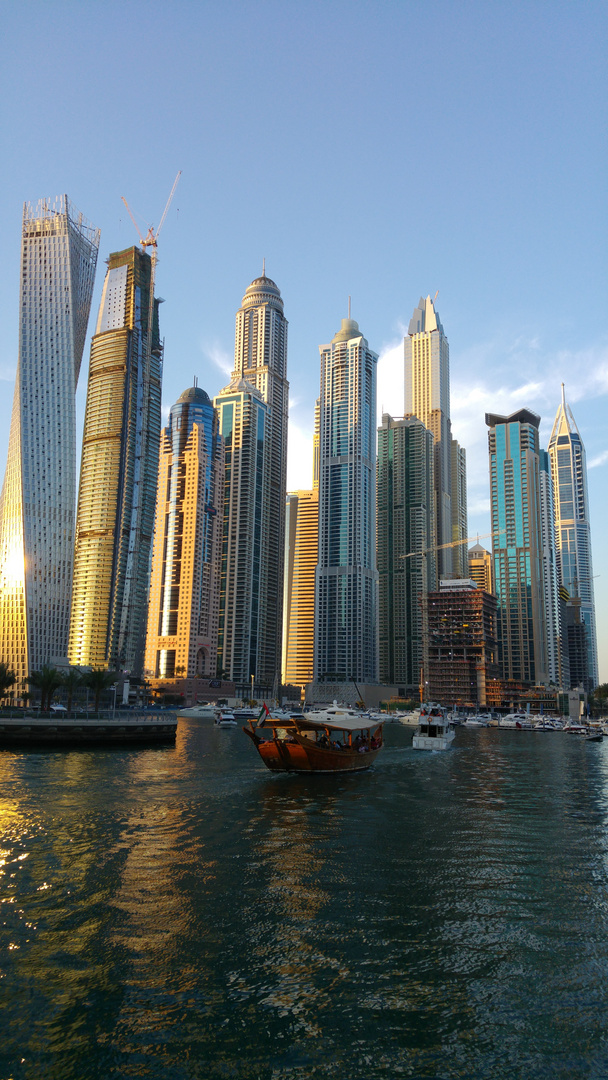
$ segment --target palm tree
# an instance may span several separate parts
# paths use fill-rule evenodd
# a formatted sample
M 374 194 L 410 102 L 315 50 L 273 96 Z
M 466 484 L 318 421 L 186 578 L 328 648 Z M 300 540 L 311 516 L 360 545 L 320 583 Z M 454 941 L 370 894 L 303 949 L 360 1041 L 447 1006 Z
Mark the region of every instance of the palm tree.
M 82 684 L 82 677 L 80 671 L 76 668 L 70 667 L 66 673 L 62 676 L 62 685 L 67 689 L 67 708 L 68 712 L 72 712 L 72 706 L 74 690 Z
M 62 683 L 62 675 L 59 670 L 45 663 L 39 671 L 34 671 L 28 676 L 26 681 L 40 691 L 41 699 L 41 707 L 42 711 L 48 711 L 53 696 L 55 692 Z
M 116 674 L 108 671 L 102 668 L 94 668 L 84 676 L 83 681 L 86 686 L 93 690 L 95 697 L 94 709 L 96 713 L 99 711 L 99 704 L 102 691 L 108 688 L 116 682 Z
M 16 681 L 16 674 L 10 669 L 6 663 L 0 661 L 0 699 L 1 699 L 7 696 L 7 692 L 13 685 Z

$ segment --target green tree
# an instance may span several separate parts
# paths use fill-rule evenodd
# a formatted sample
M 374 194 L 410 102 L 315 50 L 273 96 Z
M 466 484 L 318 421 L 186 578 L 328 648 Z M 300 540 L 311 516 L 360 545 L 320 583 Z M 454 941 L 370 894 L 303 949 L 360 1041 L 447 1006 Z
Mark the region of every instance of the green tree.
M 6 663 L 0 661 L 0 699 L 5 698 L 9 689 L 13 686 L 16 681 L 16 674 L 10 669 Z
M 94 707 L 95 712 L 99 712 L 99 705 L 101 693 L 116 682 L 116 673 L 110 672 L 102 668 L 94 668 L 84 676 L 83 681 L 85 686 L 92 690 L 95 696 Z
M 59 670 L 49 665 L 45 664 L 39 671 L 33 671 L 27 678 L 28 683 L 40 692 L 41 700 L 41 707 L 42 711 L 48 711 L 54 694 L 62 682 L 62 675 Z
M 73 697 L 75 689 L 82 685 L 82 677 L 80 671 L 76 668 L 70 667 L 66 673 L 62 676 L 62 686 L 66 688 L 67 692 L 67 708 L 68 712 L 72 712 L 72 707 Z

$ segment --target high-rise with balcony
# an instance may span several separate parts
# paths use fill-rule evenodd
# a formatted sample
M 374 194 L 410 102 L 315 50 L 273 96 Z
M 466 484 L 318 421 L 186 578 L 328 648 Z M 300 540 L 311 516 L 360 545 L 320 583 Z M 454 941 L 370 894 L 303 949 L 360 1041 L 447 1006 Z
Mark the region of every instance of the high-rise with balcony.
M 539 445 L 539 416 L 527 409 L 522 409 L 508 416 L 487 413 L 485 419 L 488 426 L 491 500 L 491 522 L 493 538 L 494 587 L 497 600 L 497 624 L 498 658 L 502 678 L 534 685 L 548 683 L 547 637 L 543 574 Z
M 219 663 L 239 685 L 253 677 L 262 686 L 278 686 L 281 673 L 281 639 L 283 602 L 288 412 L 287 349 L 288 325 L 279 288 L 265 273 L 265 266 L 261 275 L 248 286 L 236 316 L 234 368 L 230 385 L 214 400 L 220 415 L 220 430 L 227 446 L 224 512 L 224 555 L 220 609 Z M 261 469 L 257 476 L 248 471 Z
M 236 683 L 238 696 L 245 696 L 251 678 L 265 696 L 274 683 L 280 657 L 277 653 L 278 620 L 280 613 L 276 598 L 268 593 L 270 551 L 265 542 L 270 526 L 270 472 L 271 428 L 270 409 L 263 399 L 262 393 L 246 380 L 235 377 L 214 399 L 225 458 L 220 599 L 217 664 L 224 677 Z
M 561 658 L 562 636 L 560 625 L 560 610 L 556 556 L 554 520 L 554 496 L 548 452 L 541 449 L 539 453 L 539 466 L 543 586 L 547 640 L 547 660 L 549 681 L 557 687 L 563 687 Z
M 156 518 L 148 615 L 145 664 L 146 674 L 155 678 L 215 676 L 218 638 L 224 465 L 223 444 L 219 434 L 218 416 L 207 394 L 195 384 L 183 392 L 171 409 L 168 426 L 162 432 L 161 439 Z
M 6 471 L 0 502 L 0 657 L 18 676 L 18 691 L 23 691 L 26 677 L 46 663 L 66 662 L 74 549 L 76 477 L 76 432 L 75 397 L 90 308 L 100 235 L 63 195 L 52 204 L 42 199 L 36 206 L 24 205 L 22 225 L 19 350 Z
M 379 649 L 380 681 L 385 684 L 398 684 L 414 691 L 419 685 L 421 668 L 426 667 L 426 643 L 423 633 L 424 605 L 427 594 L 436 588 L 436 572 L 433 461 L 433 435 L 414 415 L 398 420 L 384 413 L 378 435 L 377 501 L 377 560 L 379 579 Z
M 405 414 L 415 415 L 432 432 L 434 439 L 434 465 L 435 511 L 438 574 L 442 579 L 453 576 L 455 562 L 457 576 L 465 567 L 459 547 L 455 559 L 453 547 L 443 547 L 466 537 L 466 460 L 463 449 L 456 443 L 453 450 L 451 431 L 450 407 L 449 345 L 433 301 L 428 295 L 426 301 L 422 296 L 412 316 L 404 342 L 405 370 Z
M 555 501 L 555 531 L 558 575 L 560 583 L 572 598 L 580 598 L 580 619 L 585 627 L 588 671 L 587 678 L 592 688 L 598 684 L 598 662 L 589 509 L 587 486 L 585 448 L 571 411 L 566 402 L 564 388 L 562 384 L 562 400 L 557 412 L 548 446 Z
M 377 354 L 372 351 L 355 321 L 347 318 L 329 344 L 321 346 L 319 505 L 319 546 L 316 582 L 314 682 L 378 683 L 377 573 L 376 564 L 376 380 Z
M 283 683 L 303 687 L 313 680 L 314 654 L 315 579 L 318 556 L 318 494 L 319 400 L 315 406 L 315 417 L 313 443 L 313 486 L 311 490 L 300 490 L 287 494 L 285 542 L 285 569 L 283 627 Z
M 158 301 L 153 294 L 152 258 L 145 252 L 133 247 L 109 256 L 97 324 L 91 348 L 78 503 L 69 654 L 71 664 L 107 668 L 135 675 L 141 674 L 145 642 L 150 564 L 156 497 L 161 416 L 162 347 L 158 328 Z

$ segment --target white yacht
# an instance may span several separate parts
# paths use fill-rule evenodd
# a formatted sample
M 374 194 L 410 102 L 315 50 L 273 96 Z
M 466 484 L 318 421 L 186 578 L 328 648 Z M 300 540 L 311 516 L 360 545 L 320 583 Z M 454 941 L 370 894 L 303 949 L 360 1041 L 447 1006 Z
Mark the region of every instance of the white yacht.
M 215 719 L 215 726 L 223 728 L 237 728 L 237 720 L 232 710 L 224 708 L 223 707 Z
M 454 725 L 447 719 L 447 710 L 440 705 L 431 703 L 421 705 L 419 723 L 412 740 L 412 748 L 426 750 L 446 750 L 450 748 L 455 736 Z
M 218 712 L 218 707 L 210 703 L 200 703 L 190 707 L 179 710 L 178 715 L 181 716 L 202 719 L 215 719 Z

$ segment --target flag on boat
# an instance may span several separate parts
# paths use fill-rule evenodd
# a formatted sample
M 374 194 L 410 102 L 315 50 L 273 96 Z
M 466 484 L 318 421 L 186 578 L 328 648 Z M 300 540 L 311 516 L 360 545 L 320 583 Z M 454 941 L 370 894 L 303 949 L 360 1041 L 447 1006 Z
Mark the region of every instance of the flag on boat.
M 255 726 L 260 726 L 264 721 L 270 714 L 269 709 L 264 701 L 257 718 L 257 725 Z

